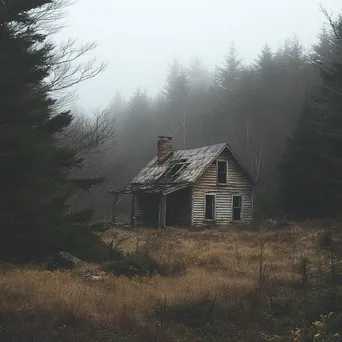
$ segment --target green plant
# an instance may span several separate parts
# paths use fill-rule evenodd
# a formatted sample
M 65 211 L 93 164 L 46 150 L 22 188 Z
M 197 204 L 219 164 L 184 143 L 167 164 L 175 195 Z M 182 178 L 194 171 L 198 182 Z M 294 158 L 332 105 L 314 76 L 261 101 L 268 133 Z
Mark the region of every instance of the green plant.
M 293 342 L 309 341 L 308 340 L 316 342 L 337 342 L 342 340 L 342 335 L 341 331 L 335 331 L 331 326 L 331 322 L 333 319 L 334 312 L 331 312 L 325 315 L 320 315 L 320 319 L 313 322 L 309 329 L 301 328 L 297 328 L 293 333 Z
M 314 341 L 320 341 L 324 342 L 335 341 L 341 341 L 342 335 L 340 332 L 335 332 L 331 331 L 331 329 L 329 325 L 329 321 L 333 314 L 333 312 L 328 313 L 330 314 L 325 315 L 321 315 L 320 320 L 313 322 L 313 326 L 316 333 L 315 333 L 314 337 Z

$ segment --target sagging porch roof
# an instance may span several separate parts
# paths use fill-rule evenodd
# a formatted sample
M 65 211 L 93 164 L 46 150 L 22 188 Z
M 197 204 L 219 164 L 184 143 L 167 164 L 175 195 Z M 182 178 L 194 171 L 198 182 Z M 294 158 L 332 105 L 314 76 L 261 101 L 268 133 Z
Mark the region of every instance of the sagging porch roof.
M 115 193 L 120 194 L 131 194 L 141 192 L 149 194 L 167 195 L 177 191 L 188 187 L 192 185 L 191 183 L 186 183 L 182 184 L 160 184 L 138 185 L 131 185 L 125 188 L 118 190 L 114 191 L 110 191 L 110 193 L 115 194 Z

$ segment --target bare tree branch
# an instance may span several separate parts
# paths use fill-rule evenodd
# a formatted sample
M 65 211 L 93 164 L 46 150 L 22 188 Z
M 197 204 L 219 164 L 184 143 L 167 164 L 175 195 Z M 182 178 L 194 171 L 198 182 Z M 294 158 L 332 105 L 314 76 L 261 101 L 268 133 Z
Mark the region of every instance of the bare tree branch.
M 55 33 L 62 29 L 65 26 L 60 22 L 63 17 L 65 17 L 65 13 L 64 9 L 74 4 L 77 1 L 65 0 L 54 0 L 54 1 L 34 10 L 31 13 L 31 17 L 36 24 L 36 28 L 50 35 Z
M 112 253 L 119 249 L 122 245 L 123 243 L 132 238 L 136 235 L 136 234 L 130 231 L 125 232 L 121 234 L 122 233 L 118 231 L 114 231 L 112 239 L 108 246 L 110 250 Z
M 83 57 L 95 49 L 98 45 L 94 43 L 81 44 L 80 46 L 77 46 L 76 41 L 71 39 L 52 51 L 50 64 L 51 66 L 51 71 L 50 76 L 46 82 L 45 89 L 50 92 L 59 92 L 70 88 L 75 85 L 95 77 L 106 68 L 107 64 L 101 61 L 97 66 L 96 59 L 92 59 L 85 63 L 82 62 Z M 81 61 L 77 63 L 76 61 Z
M 102 151 L 108 149 L 116 144 L 115 120 L 112 116 L 109 110 L 98 110 L 92 112 L 92 116 L 87 116 L 82 113 L 78 113 L 69 127 L 62 133 L 61 138 L 62 143 L 78 152 L 78 154 L 83 156 L 97 149 Z
M 54 0 L 52 2 L 28 12 L 30 19 L 30 24 L 11 23 L 18 34 L 24 34 L 33 30 L 40 33 L 47 38 L 44 42 L 38 43 L 38 45 L 47 46 L 51 48 L 48 64 L 49 68 L 49 76 L 45 81 L 43 88 L 35 91 L 46 91 L 54 94 L 68 90 L 78 84 L 95 77 L 106 68 L 107 63 L 103 62 L 97 62 L 95 58 L 86 61 L 85 57 L 97 48 L 98 44 L 94 42 L 82 44 L 78 44 L 76 40 L 70 39 L 63 43 L 56 44 L 52 40 L 53 34 L 62 29 L 64 26 L 61 20 L 65 15 L 65 8 L 75 3 L 73 0 Z
M 335 20 L 332 18 L 332 14 L 329 14 L 327 10 L 321 5 L 320 4 L 320 9 L 323 14 L 327 20 L 335 36 L 338 40 L 342 40 L 342 30 L 340 20 Z

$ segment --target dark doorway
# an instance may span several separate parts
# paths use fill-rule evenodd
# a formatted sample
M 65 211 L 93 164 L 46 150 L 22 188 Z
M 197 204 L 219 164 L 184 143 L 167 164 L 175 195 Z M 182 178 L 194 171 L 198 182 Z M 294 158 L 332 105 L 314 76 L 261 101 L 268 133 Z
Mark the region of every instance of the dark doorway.
M 242 207 L 242 196 L 233 196 L 233 221 L 241 221 Z
M 158 195 L 152 194 L 138 193 L 136 196 L 136 201 L 134 207 L 135 219 L 135 223 L 144 225 L 153 226 L 157 226 L 158 222 L 159 208 L 160 198 Z
M 214 220 L 215 218 L 215 195 L 205 195 L 205 219 L 208 220 Z
M 189 226 L 191 223 L 191 187 L 182 189 L 167 195 L 166 214 L 166 226 Z

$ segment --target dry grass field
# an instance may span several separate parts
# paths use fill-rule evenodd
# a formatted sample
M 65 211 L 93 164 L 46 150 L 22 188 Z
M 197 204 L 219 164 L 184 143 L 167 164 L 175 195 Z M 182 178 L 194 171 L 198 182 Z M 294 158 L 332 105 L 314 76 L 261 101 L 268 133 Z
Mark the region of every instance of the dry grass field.
M 309 273 L 316 271 L 324 273 L 325 259 L 317 250 L 316 243 L 319 226 L 308 223 L 277 230 L 267 230 L 241 226 L 217 230 L 195 231 L 168 229 L 161 231 L 149 229 L 137 229 L 127 237 L 127 230 L 111 229 L 104 234 L 105 241 L 110 242 L 114 236 L 116 241 L 126 237 L 119 247 L 126 252 L 145 252 L 158 262 L 168 265 L 174 265 L 175 272 L 166 276 L 156 275 L 137 277 L 112 276 L 103 272 L 101 265 L 87 264 L 76 270 L 65 272 L 47 272 L 38 267 L 15 268 L 3 264 L 0 269 L 0 341 L 247 341 L 292 341 L 292 322 L 284 320 L 283 329 L 272 321 L 279 311 L 285 317 L 297 309 L 296 299 L 299 293 L 303 295 L 307 276 L 309 285 L 319 281 Z M 87 279 L 89 273 L 101 276 L 101 280 Z

